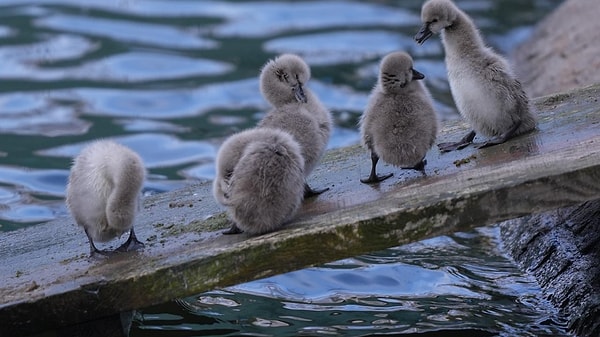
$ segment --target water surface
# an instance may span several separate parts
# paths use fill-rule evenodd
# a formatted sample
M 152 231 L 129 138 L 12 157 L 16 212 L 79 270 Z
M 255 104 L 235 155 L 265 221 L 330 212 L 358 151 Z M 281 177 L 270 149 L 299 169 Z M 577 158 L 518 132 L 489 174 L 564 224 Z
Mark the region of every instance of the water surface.
M 476 231 L 445 236 L 285 274 L 197 295 L 170 304 L 136 311 L 131 336 L 239 336 L 371 336 L 392 333 L 413 336 L 515 337 L 569 336 L 564 330 L 564 322 L 550 304 L 540 298 L 540 290 L 534 279 L 522 274 L 512 261 L 503 256 L 498 245 L 498 230 L 494 228 L 482 228 Z

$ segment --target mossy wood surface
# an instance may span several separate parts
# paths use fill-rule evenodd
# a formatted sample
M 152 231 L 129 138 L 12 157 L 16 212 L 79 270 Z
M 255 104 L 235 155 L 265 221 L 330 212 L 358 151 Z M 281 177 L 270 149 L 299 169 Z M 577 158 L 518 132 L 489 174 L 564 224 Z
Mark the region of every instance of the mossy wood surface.
M 88 321 L 127 310 L 143 307 L 210 290 L 452 232 L 467 230 L 479 226 L 600 198 L 600 85 L 580 90 L 541 98 L 536 101 L 539 119 L 539 129 L 501 145 L 478 150 L 472 146 L 457 152 L 441 154 L 436 148 L 427 154 L 426 177 L 415 171 L 404 171 L 380 162 L 379 173 L 394 172 L 394 176 L 378 185 L 363 185 L 358 180 L 368 175 L 370 168 L 369 153 L 357 146 L 329 152 L 310 179 L 312 188 L 331 188 L 319 197 L 306 200 L 298 217 L 280 231 L 256 237 L 243 235 L 224 236 L 221 231 L 229 226 L 226 216 L 212 199 L 210 182 L 189 186 L 184 189 L 145 198 L 143 211 L 136 221 L 136 232 L 147 247 L 141 251 L 116 255 L 106 259 L 90 259 L 86 236 L 69 218 L 0 235 L 0 336 L 22 335 Z M 459 140 L 468 130 L 466 124 L 456 121 L 445 124 L 438 141 Z M 109 245 L 115 247 L 121 243 L 116 240 Z

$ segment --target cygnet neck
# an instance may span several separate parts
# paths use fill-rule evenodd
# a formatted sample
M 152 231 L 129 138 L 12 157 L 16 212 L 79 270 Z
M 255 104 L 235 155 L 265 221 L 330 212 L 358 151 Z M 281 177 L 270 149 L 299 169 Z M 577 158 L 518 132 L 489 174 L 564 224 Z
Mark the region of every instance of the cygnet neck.
M 457 16 L 453 24 L 445 28 L 442 32 L 442 38 L 445 48 L 446 54 L 450 56 L 467 57 L 480 50 L 485 47 L 483 40 L 478 30 L 472 20 L 463 12 L 457 8 Z
M 120 205 L 127 205 L 136 204 L 138 201 L 139 186 L 143 185 L 143 173 L 141 177 L 138 171 L 142 170 L 135 161 L 131 160 L 125 163 L 119 163 L 120 169 L 116 171 L 117 173 L 113 178 L 114 189 L 110 198 L 112 202 L 116 202 Z

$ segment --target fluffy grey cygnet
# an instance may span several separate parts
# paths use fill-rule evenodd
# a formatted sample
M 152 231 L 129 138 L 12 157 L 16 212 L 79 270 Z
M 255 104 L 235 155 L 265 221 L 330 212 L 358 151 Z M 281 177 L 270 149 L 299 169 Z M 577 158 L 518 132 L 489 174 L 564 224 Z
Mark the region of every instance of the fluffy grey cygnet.
M 441 32 L 449 83 L 454 100 L 460 113 L 471 125 L 473 129 L 458 142 L 437 144 L 442 152 L 460 149 L 470 144 L 477 132 L 492 138 L 478 147 L 485 147 L 502 143 L 513 137 L 535 129 L 536 122 L 529 105 L 528 98 L 506 60 L 486 46 L 478 30 L 469 16 L 462 11 L 450 0 L 429 0 L 422 6 L 421 17 L 423 26 L 415 36 L 415 40 L 422 45 L 430 36 Z
M 281 227 L 295 215 L 299 208 L 303 199 L 304 183 L 304 160 L 301 154 L 301 147 L 292 136 L 282 130 L 267 128 L 256 128 L 243 131 L 228 138 L 221 146 L 218 153 L 216 163 L 217 174 L 213 184 L 213 192 L 216 200 L 226 207 L 233 222 L 232 228 L 224 233 L 229 234 L 239 233 L 243 231 L 252 234 L 260 234 L 276 230 Z
M 213 181 L 213 196 L 215 197 L 216 201 L 225 206 L 228 205 L 229 192 L 230 188 L 230 181 L 235 168 L 249 143 L 262 137 L 266 137 L 269 131 L 259 132 L 247 130 L 236 134 L 229 137 L 221 146 L 218 153 L 215 164 L 216 168 L 216 175 Z
M 430 94 L 420 80 L 424 78 L 423 74 L 413 69 L 413 59 L 405 52 L 395 52 L 385 56 L 381 62 L 378 81 L 371 93 L 368 104 L 359 122 L 363 144 L 371 151 L 372 167 L 369 177 L 360 181 L 364 183 L 376 183 L 391 177 L 392 173 L 380 176 L 376 172 L 376 166 L 380 158 L 387 162 L 399 167 L 424 171 L 426 163 L 424 157 L 433 144 L 437 134 L 438 124 L 437 117 Z
M 105 242 L 117 237 L 129 230 L 129 239 L 115 251 L 129 251 L 141 248 L 145 245 L 137 239 L 133 227 L 134 219 L 139 207 L 141 189 L 145 178 L 145 171 L 143 162 L 139 155 L 132 150 L 111 140 L 98 140 L 85 147 L 74 160 L 70 172 L 66 193 L 66 204 L 77 224 L 84 228 L 90 244 L 90 254 L 93 256 L 97 254 L 107 255 L 113 252 L 103 251 L 96 248 L 94 241 Z
M 332 126 L 332 118 L 330 113 L 306 85 L 310 77 L 310 68 L 299 56 L 291 54 L 284 54 L 272 60 L 268 61 L 261 71 L 260 80 L 261 93 L 273 107 L 259 124 L 259 127 L 268 127 L 282 129 L 289 133 L 295 138 L 302 148 L 302 155 L 305 162 L 304 173 L 307 178 L 318 163 L 324 153 L 331 134 Z M 329 189 L 315 190 L 305 183 L 305 198 L 322 193 Z

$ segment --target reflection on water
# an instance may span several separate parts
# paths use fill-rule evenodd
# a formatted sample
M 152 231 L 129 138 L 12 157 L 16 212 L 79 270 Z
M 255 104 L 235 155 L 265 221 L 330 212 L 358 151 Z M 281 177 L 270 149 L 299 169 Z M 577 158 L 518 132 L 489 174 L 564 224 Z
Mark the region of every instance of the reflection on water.
M 371 254 L 334 262 L 323 266 L 310 268 L 183 299 L 172 305 L 140 310 L 136 313 L 131 336 L 181 336 L 214 335 L 287 336 L 308 335 L 359 336 L 389 333 L 415 334 L 421 336 L 567 336 L 560 318 L 548 303 L 539 298 L 539 289 L 534 280 L 522 275 L 513 263 L 498 253 L 496 229 L 486 229 L 436 238 Z

